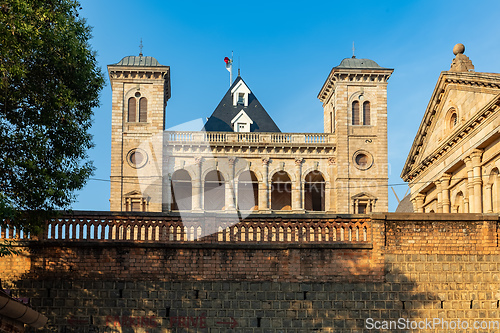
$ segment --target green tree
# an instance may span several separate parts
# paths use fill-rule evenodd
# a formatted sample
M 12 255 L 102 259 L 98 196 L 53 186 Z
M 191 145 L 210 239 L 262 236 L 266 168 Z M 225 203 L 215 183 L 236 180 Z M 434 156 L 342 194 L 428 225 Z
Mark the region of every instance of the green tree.
M 84 19 L 79 17 L 80 2 L 71 0 L 0 0 L 0 196 L 0 225 L 8 219 L 17 227 L 29 232 L 38 232 L 44 220 L 58 209 L 66 209 L 75 198 L 74 191 L 82 188 L 94 169 L 86 153 L 93 145 L 89 132 L 94 108 L 99 105 L 99 94 L 104 84 L 104 77 L 89 43 L 92 31 Z

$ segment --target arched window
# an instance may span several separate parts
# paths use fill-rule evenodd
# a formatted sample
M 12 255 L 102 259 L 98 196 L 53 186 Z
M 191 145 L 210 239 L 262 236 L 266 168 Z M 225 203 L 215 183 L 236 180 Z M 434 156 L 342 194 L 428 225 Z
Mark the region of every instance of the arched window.
M 455 198 L 455 201 L 456 213 L 465 213 L 464 206 L 464 196 L 462 192 L 460 192 L 462 191 L 458 192 Z
M 452 128 L 456 126 L 457 124 L 457 114 L 455 113 L 453 113 L 450 118 L 450 128 Z
M 354 101 L 352 104 L 352 125 L 360 125 L 360 112 L 359 101 Z
M 304 188 L 305 200 L 305 210 L 314 211 L 325 211 L 325 181 L 323 176 L 321 172 L 317 171 L 312 171 L 306 175 L 305 180 Z
M 204 210 L 223 210 L 225 205 L 225 180 L 221 173 L 217 170 L 213 170 L 208 173 L 205 178 L 204 187 Z
M 363 125 L 370 125 L 370 102 L 366 101 L 363 104 Z
M 500 205 L 499 204 L 499 188 L 498 184 L 499 170 L 498 168 L 494 168 L 490 173 L 489 182 L 490 185 L 491 183 L 491 206 L 492 212 L 497 213 L 499 212 Z
M 136 100 L 134 97 L 130 97 L 128 101 L 128 117 L 127 121 L 130 122 L 136 122 Z
M 171 185 L 171 210 L 191 210 L 192 204 L 192 189 L 191 178 L 189 174 L 186 170 L 176 170 L 172 176 Z
M 453 131 L 458 124 L 459 120 L 458 118 L 458 114 L 457 110 L 453 107 L 448 110 L 448 111 L 445 118 L 445 127 L 447 131 Z
M 238 183 L 238 209 L 243 210 L 258 210 L 258 180 L 253 171 L 245 171 L 239 176 Z
M 141 97 L 139 101 L 139 122 L 147 122 L 147 100 L 145 97 Z
M 285 171 L 279 171 L 273 175 L 271 183 L 271 210 L 291 210 L 291 183 L 290 179 L 288 175 Z

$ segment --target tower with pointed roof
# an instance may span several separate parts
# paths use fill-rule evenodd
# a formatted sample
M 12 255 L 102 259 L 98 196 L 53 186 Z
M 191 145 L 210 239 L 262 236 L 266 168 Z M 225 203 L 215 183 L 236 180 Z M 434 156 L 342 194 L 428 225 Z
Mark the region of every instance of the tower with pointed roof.
M 146 165 L 162 166 L 163 160 L 161 149 L 155 149 L 154 154 L 150 153 L 148 148 L 143 146 L 144 142 L 154 137 L 161 138 L 165 124 L 165 110 L 167 102 L 170 97 L 170 67 L 161 65 L 154 57 L 141 55 L 137 56 L 127 56 L 117 63 L 108 66 L 108 70 L 112 92 L 112 135 L 111 158 L 111 186 L 110 207 L 112 211 L 162 211 L 162 186 L 163 180 L 161 171 L 145 176 L 148 180 L 139 185 L 137 170 L 142 168 Z
M 349 213 L 384 212 L 388 210 L 388 194 L 387 190 L 388 172 L 387 131 L 387 82 L 394 69 L 383 68 L 371 59 L 358 59 L 354 57 L 341 60 L 340 64 L 332 69 L 318 96 L 323 105 L 324 111 L 324 133 L 333 133 L 336 140 L 336 159 L 334 177 L 332 184 L 332 190 L 335 194 L 329 198 L 334 201 L 330 205 L 338 208 L 338 212 Z
M 237 132 L 280 132 L 278 127 L 239 74 L 207 122 L 204 127 L 205 131 Z

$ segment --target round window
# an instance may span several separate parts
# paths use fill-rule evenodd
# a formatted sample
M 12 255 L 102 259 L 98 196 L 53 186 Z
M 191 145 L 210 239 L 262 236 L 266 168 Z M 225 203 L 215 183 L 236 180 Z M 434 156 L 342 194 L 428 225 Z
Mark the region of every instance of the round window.
M 360 150 L 356 152 L 353 156 L 353 160 L 354 164 L 358 169 L 363 170 L 369 169 L 372 165 L 373 163 L 373 159 L 372 155 L 368 152 Z
M 145 151 L 141 150 L 143 149 L 136 148 L 129 151 L 127 155 L 127 161 L 131 167 L 136 168 L 140 168 L 144 166 L 146 164 L 148 157 Z

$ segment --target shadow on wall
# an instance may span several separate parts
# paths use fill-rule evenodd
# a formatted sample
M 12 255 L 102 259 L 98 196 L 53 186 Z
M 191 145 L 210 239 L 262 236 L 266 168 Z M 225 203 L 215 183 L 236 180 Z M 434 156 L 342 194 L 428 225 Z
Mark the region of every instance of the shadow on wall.
M 12 282 L 18 293 L 31 297 L 32 307 L 49 317 L 49 322 L 44 329 L 37 332 L 77 333 L 92 332 L 98 333 L 113 332 L 212 332 L 231 328 L 235 331 L 244 329 L 269 330 L 276 332 L 359 332 L 371 328 L 404 329 L 414 321 L 417 326 L 419 318 L 424 318 L 424 309 L 440 309 L 443 303 L 437 295 L 438 290 L 422 292 L 422 288 L 391 264 L 385 264 L 385 282 L 352 283 L 346 282 L 274 282 L 268 281 L 256 282 L 234 281 L 136 281 L 44 279 L 31 276 Z

